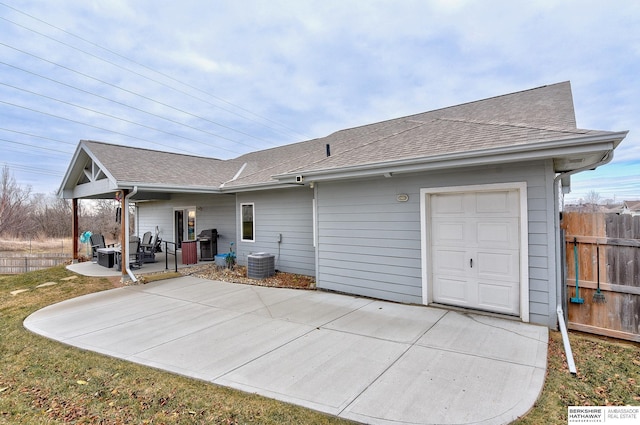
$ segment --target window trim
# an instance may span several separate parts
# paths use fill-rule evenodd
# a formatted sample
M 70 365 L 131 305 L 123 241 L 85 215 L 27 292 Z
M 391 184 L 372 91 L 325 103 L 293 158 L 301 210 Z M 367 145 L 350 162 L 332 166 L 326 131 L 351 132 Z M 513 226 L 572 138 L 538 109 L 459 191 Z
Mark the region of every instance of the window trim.
M 240 240 L 243 242 L 255 242 L 256 238 L 256 231 L 255 233 L 256 225 L 255 203 L 252 202 L 240 203 L 240 224 L 241 222 L 240 231 Z M 243 210 L 245 206 L 251 206 L 252 216 L 252 239 L 245 238 L 244 229 L 244 223 Z

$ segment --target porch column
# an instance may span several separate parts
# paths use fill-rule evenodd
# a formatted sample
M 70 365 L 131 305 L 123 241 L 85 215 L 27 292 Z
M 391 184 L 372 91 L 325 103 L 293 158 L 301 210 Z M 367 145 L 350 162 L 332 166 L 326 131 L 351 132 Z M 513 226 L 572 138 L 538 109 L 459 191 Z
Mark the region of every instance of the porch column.
M 78 199 L 73 197 L 72 202 L 72 254 L 73 264 L 78 262 L 79 235 L 78 214 Z
M 121 271 L 123 283 L 127 279 L 128 275 L 126 270 L 128 269 L 129 265 L 129 257 L 128 253 L 129 247 L 127 243 L 127 234 L 128 230 L 127 225 L 128 203 L 126 197 L 128 193 L 128 190 L 122 188 L 120 201 L 121 205 L 121 215 L 120 219 L 121 229 Z

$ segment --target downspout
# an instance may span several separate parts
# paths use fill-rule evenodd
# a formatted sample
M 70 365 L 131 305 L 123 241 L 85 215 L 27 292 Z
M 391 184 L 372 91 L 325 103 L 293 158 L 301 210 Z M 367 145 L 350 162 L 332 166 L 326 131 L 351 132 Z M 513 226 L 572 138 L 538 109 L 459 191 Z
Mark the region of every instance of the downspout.
M 560 191 L 559 183 L 563 178 L 580 172 L 597 168 L 610 162 L 613 158 L 613 149 L 607 151 L 600 161 L 596 163 L 559 174 L 554 178 L 553 187 L 556 194 L 555 199 L 555 214 L 554 222 L 556 242 L 555 246 L 556 252 L 556 259 L 561 261 L 560 254 L 560 243 L 564 243 L 564 241 L 559 241 L 560 230 L 559 213 L 559 199 L 558 195 Z M 568 367 L 571 374 L 575 375 L 577 373 L 566 326 L 564 314 L 562 306 L 563 300 L 561 300 L 562 294 L 560 285 L 556 285 L 556 298 L 558 301 L 556 310 L 558 323 L 562 336 Z M 556 268 L 556 281 L 559 282 L 561 278 L 560 267 Z M 565 281 L 560 283 L 565 286 Z
M 557 316 L 560 329 L 562 335 L 563 343 L 567 360 L 568 367 L 571 374 L 576 375 L 577 372 L 569 340 L 566 325 L 564 319 L 564 314 L 562 308 L 560 304 L 558 304 L 557 309 Z
M 138 187 L 134 186 L 133 190 L 125 196 L 124 208 L 123 209 L 123 214 L 125 217 L 124 223 L 125 229 L 125 245 L 125 249 L 120 252 L 126 252 L 126 255 L 122 255 L 122 262 L 126 269 L 126 271 L 130 278 L 134 283 L 138 281 L 129 266 L 129 243 L 130 239 L 129 230 L 129 199 L 138 192 Z

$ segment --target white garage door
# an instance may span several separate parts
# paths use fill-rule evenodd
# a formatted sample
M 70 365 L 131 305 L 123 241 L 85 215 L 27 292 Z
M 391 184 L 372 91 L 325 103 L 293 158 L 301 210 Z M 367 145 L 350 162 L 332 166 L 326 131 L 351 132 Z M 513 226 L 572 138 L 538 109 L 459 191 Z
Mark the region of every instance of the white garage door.
M 519 316 L 520 294 L 520 213 L 519 192 L 515 190 L 494 190 L 486 191 L 455 193 L 436 193 L 430 195 L 431 217 L 430 224 L 431 244 L 431 264 L 434 302 Z

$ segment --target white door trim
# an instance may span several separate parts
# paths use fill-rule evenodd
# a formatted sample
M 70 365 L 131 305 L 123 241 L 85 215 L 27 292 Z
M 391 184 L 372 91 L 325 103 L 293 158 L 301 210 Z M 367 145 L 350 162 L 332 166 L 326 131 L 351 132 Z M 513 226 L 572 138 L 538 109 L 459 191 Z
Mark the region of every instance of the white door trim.
M 457 186 L 420 189 L 421 238 L 422 290 L 423 304 L 428 305 L 433 302 L 433 283 L 431 277 L 431 236 L 428 220 L 431 216 L 430 195 L 434 194 L 464 192 L 474 192 L 500 190 L 517 190 L 519 194 L 520 220 L 520 305 L 520 317 L 523 322 L 529 322 L 529 278 L 528 227 L 527 186 L 526 182 L 511 182 L 492 184 Z
M 174 206 L 172 216 L 172 226 L 173 232 L 172 230 L 173 237 L 172 235 L 173 242 L 177 244 L 178 240 L 175 240 L 177 222 L 176 224 L 175 213 L 177 211 L 183 211 L 183 217 L 184 223 L 182 231 L 183 241 L 189 241 L 188 236 L 188 215 L 189 211 L 194 211 L 194 241 L 196 236 L 195 232 L 197 232 L 197 206 Z M 177 246 L 176 244 L 176 249 L 178 249 Z

